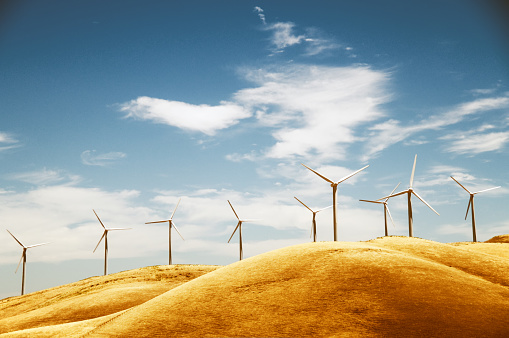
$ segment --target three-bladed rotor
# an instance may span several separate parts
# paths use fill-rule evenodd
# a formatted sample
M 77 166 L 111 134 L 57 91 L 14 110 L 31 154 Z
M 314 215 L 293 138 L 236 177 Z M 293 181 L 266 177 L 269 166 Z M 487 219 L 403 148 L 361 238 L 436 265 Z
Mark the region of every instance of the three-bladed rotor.
M 321 211 L 325 210 L 332 207 L 332 205 L 324 208 L 319 209 L 315 211 L 313 210 L 300 200 L 296 197 L 294 195 L 294 198 L 310 211 L 311 211 L 313 216 L 312 221 L 311 232 L 310 237 L 313 237 L 313 241 L 316 242 L 316 214 Z
M 254 219 L 240 219 L 238 215 L 229 200 L 227 200 L 236 217 L 238 221 L 238 222 L 233 232 L 228 241 L 228 243 L 230 242 L 237 230 L 238 228 L 239 232 L 239 245 L 240 255 L 240 259 L 241 261 L 243 257 L 242 242 L 242 223 L 247 222 L 254 222 L 258 220 Z
M 413 235 L 413 219 L 411 199 L 412 194 L 420 200 L 434 212 L 438 215 L 440 214 L 434 209 L 418 194 L 413 190 L 413 184 L 416 165 L 417 155 L 415 155 L 414 162 L 410 179 L 409 189 L 387 196 L 381 198 L 375 201 L 380 201 L 389 198 L 395 197 L 400 195 L 407 194 L 408 206 L 409 231 L 409 236 L 412 237 Z
M 355 175 L 370 166 L 368 165 L 342 178 L 338 181 L 335 182 L 311 168 L 301 163 L 302 165 L 320 177 L 326 181 L 331 184 L 331 186 L 333 189 L 333 205 L 332 203 L 333 211 L 333 223 L 334 237 L 334 241 L 337 241 L 337 205 L 336 201 L 337 195 L 337 186 L 341 183 Z
M 387 213 L 393 225 L 394 228 L 395 226 L 395 225 L 391 214 L 389 209 L 388 204 L 389 197 L 387 197 L 382 201 L 378 200 L 372 201 L 374 200 L 360 200 L 360 201 L 378 204 L 383 204 L 384 206 L 384 210 L 385 230 L 385 236 L 388 236 L 387 217 Z M 400 184 L 399 182 L 394 189 L 392 191 L 390 195 L 392 195 L 396 189 L 397 189 Z
M 474 208 L 474 196 L 479 193 L 488 191 L 500 188 L 500 186 L 490 188 L 481 190 L 476 192 L 472 192 L 470 191 L 457 180 L 452 176 L 449 176 L 459 185 L 470 195 L 469 198 L 469 203 L 468 203 L 466 212 L 465 216 L 465 220 L 466 220 L 470 209 L 471 211 L 472 222 L 473 240 L 475 242 L 477 242 L 476 233 L 475 213 Z

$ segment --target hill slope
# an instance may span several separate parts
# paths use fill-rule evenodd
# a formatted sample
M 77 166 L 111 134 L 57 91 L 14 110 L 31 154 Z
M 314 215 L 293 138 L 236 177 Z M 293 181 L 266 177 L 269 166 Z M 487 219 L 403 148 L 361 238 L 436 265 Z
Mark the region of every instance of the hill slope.
M 112 274 L 105 276 L 93 277 L 77 282 L 32 293 L 22 296 L 8 298 L 0 301 L 0 333 L 44 326 L 80 321 L 109 315 L 127 309 L 145 302 L 186 282 L 218 268 L 218 266 L 180 265 L 154 266 Z
M 418 336 L 432 337 L 489 336 L 496 337 L 509 336 L 509 259 L 504 256 L 471 249 L 472 245 L 449 245 L 416 238 L 398 237 L 385 237 L 367 242 L 320 242 L 292 246 L 253 257 L 218 269 L 183 284 L 128 310 L 100 318 L 15 332 L 11 336 L 77 336 L 106 337 L 135 335 L 139 337 L 170 336 L 186 337 L 243 336 L 299 337 L 306 336 Z M 494 243 L 499 247 L 507 244 Z

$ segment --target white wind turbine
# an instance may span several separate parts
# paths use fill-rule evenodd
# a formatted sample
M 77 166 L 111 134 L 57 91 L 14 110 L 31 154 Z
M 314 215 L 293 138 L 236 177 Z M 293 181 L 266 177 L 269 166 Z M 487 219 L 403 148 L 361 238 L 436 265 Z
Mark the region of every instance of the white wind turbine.
M 313 216 L 312 221 L 311 235 L 313 236 L 313 242 L 316 242 L 316 214 L 319 212 L 332 207 L 332 205 L 318 210 L 314 211 L 296 197 L 294 196 L 295 199 L 299 202 L 305 207 L 312 212 Z
M 384 199 L 386 200 L 381 201 L 377 200 L 373 201 L 369 200 L 360 200 L 360 201 L 378 204 L 383 204 L 384 208 L 384 213 L 385 231 L 385 236 L 388 236 L 387 216 L 388 214 L 390 218 L 393 225 L 394 227 L 394 222 L 388 207 L 388 203 L 389 197 L 388 197 Z M 400 184 L 399 182 L 398 185 L 395 187 L 391 193 L 391 196 Z
M 168 220 L 157 221 L 153 222 L 148 222 L 144 224 L 146 224 L 163 223 L 168 222 L 169 226 L 169 265 L 173 264 L 172 263 L 172 259 L 171 242 L 171 231 L 172 227 L 176 230 L 180 237 L 184 240 L 184 239 L 178 230 L 173 219 L 173 217 L 176 211 L 181 199 L 179 199 L 177 204 L 173 212 Z
M 333 223 L 334 237 L 334 241 L 337 241 L 337 205 L 336 201 L 337 195 L 337 186 L 344 181 L 360 172 L 370 166 L 368 165 L 340 179 L 339 181 L 335 182 L 324 176 L 316 171 L 301 163 L 302 165 L 326 181 L 330 183 L 332 188 L 333 188 Z
M 434 212 L 438 215 L 440 214 L 436 211 L 423 199 L 413 190 L 413 183 L 416 164 L 417 156 L 416 154 L 415 157 L 412 171 L 410 181 L 410 185 L 408 189 L 388 196 L 383 197 L 377 200 L 378 201 L 388 198 L 390 198 L 401 195 L 407 194 L 408 204 L 408 208 L 409 230 L 409 237 L 413 237 L 413 217 L 412 210 L 411 195 L 413 194 L 426 205 Z
M 108 231 L 117 230 L 127 230 L 132 228 L 106 228 L 95 211 L 94 209 L 93 211 L 100 223 L 104 230 L 103 234 L 93 252 L 95 253 L 96 250 L 104 237 L 105 241 L 105 252 L 104 271 L 104 275 L 107 275 L 107 264 L 108 244 L 108 238 L 107 240 Z
M 234 213 L 238 221 L 237 225 L 230 238 L 228 241 L 228 244 L 237 230 L 238 228 L 239 232 L 239 242 L 240 260 L 244 259 L 243 258 L 242 239 L 242 223 L 247 222 L 251 222 L 258 221 L 255 219 L 240 219 L 237 214 L 229 200 L 228 201 L 228 202 Z
M 26 257 L 27 249 L 34 247 L 44 245 L 49 243 L 43 243 L 27 246 L 23 245 L 10 231 L 6 229 L 7 231 L 16 241 L 23 249 L 22 255 L 17 267 L 15 273 L 17 272 L 22 261 L 23 261 L 22 274 L 22 284 L 21 295 L 24 295 L 25 289 L 25 283 L 26 263 Z
M 471 209 L 472 226 L 473 236 L 473 242 L 477 242 L 476 235 L 475 219 L 474 204 L 474 195 L 478 194 L 479 193 L 500 188 L 501 186 L 494 187 L 475 192 L 471 192 L 454 178 L 453 176 L 449 176 L 466 191 L 468 192 L 470 196 L 465 217 L 465 221 L 467 217 L 470 209 Z

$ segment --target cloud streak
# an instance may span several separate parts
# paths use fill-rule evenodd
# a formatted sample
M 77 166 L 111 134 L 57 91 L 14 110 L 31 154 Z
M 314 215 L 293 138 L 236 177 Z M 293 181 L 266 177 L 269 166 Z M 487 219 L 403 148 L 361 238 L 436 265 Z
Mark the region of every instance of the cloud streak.
M 479 99 L 461 104 L 442 114 L 433 115 L 428 118 L 419 121 L 415 121 L 407 125 L 402 125 L 400 121 L 392 119 L 376 125 L 370 128 L 369 141 L 366 143 L 364 160 L 366 160 L 376 155 L 388 147 L 426 130 L 439 130 L 445 127 L 456 124 L 471 116 L 490 111 L 509 107 L 509 96 L 504 96 L 500 97 Z M 456 149 L 461 151 L 469 149 L 476 150 L 467 142 L 462 142 L 457 139 L 458 143 L 450 149 Z M 494 141 L 486 149 L 495 150 L 495 146 L 503 145 L 507 141 L 499 142 Z M 483 147 L 480 147 L 478 152 L 482 152 Z
M 111 152 L 107 153 L 99 154 L 94 150 L 87 150 L 81 153 L 81 157 L 82 163 L 86 165 L 95 166 L 106 166 L 111 164 L 115 161 L 119 160 L 128 156 L 122 152 Z

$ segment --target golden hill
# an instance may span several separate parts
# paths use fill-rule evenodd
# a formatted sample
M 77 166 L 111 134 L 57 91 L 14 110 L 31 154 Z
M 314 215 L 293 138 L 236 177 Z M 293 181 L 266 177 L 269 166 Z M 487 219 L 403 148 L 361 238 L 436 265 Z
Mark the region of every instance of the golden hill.
M 218 268 L 218 266 L 186 265 L 174 265 L 170 266 L 154 266 L 97 277 L 93 277 L 77 282 L 32 293 L 22 296 L 8 298 L 0 301 L 0 333 L 44 326 L 80 321 L 110 315 L 143 303 L 188 281 Z
M 164 336 L 187 337 L 343 337 L 353 336 L 372 337 L 502 337 L 509 336 L 509 257 L 504 243 L 444 244 L 417 238 L 397 237 L 385 237 L 366 242 L 322 242 L 297 245 L 262 254 L 212 271 L 157 296 L 125 310 L 71 323 L 48 322 L 46 327 L 38 327 L 9 333 L 4 336 L 29 337 L 99 337 L 128 336 L 145 337 Z M 70 303 L 59 312 L 76 312 L 75 304 Z M 108 298 L 112 301 L 122 301 L 122 291 Z M 3 332 L 18 330 L 5 327 Z M 21 312 L 17 320 L 25 318 Z

